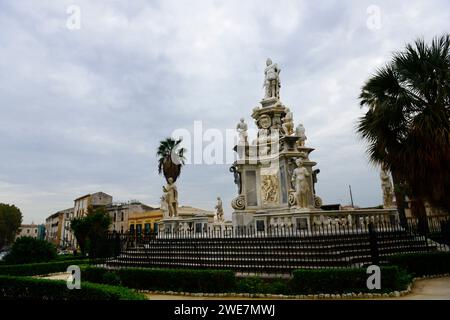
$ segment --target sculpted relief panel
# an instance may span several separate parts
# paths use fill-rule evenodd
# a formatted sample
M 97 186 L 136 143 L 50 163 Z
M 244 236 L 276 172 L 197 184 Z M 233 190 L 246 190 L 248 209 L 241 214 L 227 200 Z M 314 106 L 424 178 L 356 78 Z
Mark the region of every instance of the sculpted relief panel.
M 279 202 L 279 187 L 278 176 L 276 175 L 262 175 L 261 178 L 262 181 L 261 186 L 261 193 L 262 197 L 263 205 L 272 204 L 278 204 Z

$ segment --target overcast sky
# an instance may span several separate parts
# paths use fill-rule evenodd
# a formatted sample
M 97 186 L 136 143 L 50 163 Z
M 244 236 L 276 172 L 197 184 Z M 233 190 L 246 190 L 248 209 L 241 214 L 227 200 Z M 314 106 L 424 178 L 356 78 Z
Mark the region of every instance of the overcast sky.
M 321 170 L 316 191 L 326 203 L 349 203 L 348 185 L 352 186 L 355 205 L 376 206 L 382 201 L 378 170 L 367 163 L 364 143 L 355 136 L 355 126 L 363 111 L 359 107 L 357 97 L 363 82 L 397 50 L 419 36 L 428 40 L 449 30 L 450 6 L 449 1 L 319 1 L 185 1 L 27 0 L 0 1 L 0 202 L 15 204 L 23 211 L 25 223 L 41 223 L 51 213 L 73 206 L 73 200 L 81 195 L 101 191 L 111 194 L 115 201 L 139 200 L 147 204 L 158 204 L 164 179 L 157 174 L 156 149 L 159 141 L 181 127 L 193 131 L 194 121 L 202 121 L 203 129 L 233 130 L 241 117 L 254 129 L 251 111 L 263 97 L 262 83 L 266 57 L 270 57 L 281 66 L 281 99 L 293 111 L 295 123 L 303 122 L 308 137 L 307 145 L 316 149 L 310 156 Z M 232 218 L 230 202 L 237 192 L 228 165 L 191 165 L 184 167 L 178 185 L 181 204 L 213 210 L 216 196 L 222 196 L 227 217 Z M 76 19 L 80 9 L 80 25 Z

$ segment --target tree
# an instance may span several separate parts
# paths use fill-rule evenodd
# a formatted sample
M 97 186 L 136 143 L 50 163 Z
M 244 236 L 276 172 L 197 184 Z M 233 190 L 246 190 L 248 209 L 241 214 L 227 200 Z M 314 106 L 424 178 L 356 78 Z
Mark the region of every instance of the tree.
M 105 211 L 104 207 L 95 208 L 89 207 L 88 212 L 86 216 L 73 219 L 71 223 L 71 228 L 73 231 L 79 246 L 83 255 L 87 253 L 97 255 L 98 244 L 104 241 L 109 227 L 112 221 L 110 216 Z
M 414 44 L 408 44 L 404 51 L 395 53 L 391 61 L 369 78 L 363 87 L 360 96 L 360 105 L 369 107 L 367 113 L 360 119 L 357 130 L 359 135 L 368 142 L 367 152 L 371 161 L 376 164 L 384 165 L 391 170 L 398 202 L 403 203 L 402 195 L 406 194 L 410 197 L 412 214 L 417 217 L 426 217 L 424 201 L 428 201 L 432 205 L 450 212 L 450 198 L 447 193 L 450 188 L 450 84 L 449 34 L 433 39 L 429 46 L 422 39 L 416 40 Z
M 13 242 L 17 233 L 17 232 L 21 225 L 22 221 L 22 214 L 20 210 L 16 206 L 12 205 L 4 204 L 0 203 L 0 248 Z
M 181 173 L 181 169 L 185 162 L 185 155 L 186 149 L 179 146 L 181 145 L 182 139 L 174 140 L 176 139 L 168 138 L 161 141 L 157 153 L 158 158 L 159 156 L 158 167 L 158 173 L 161 174 L 162 172 L 167 182 L 170 177 L 175 182 Z
M 6 255 L 4 259 L 7 264 L 20 264 L 27 263 L 46 262 L 55 259 L 57 255 L 55 246 L 47 241 L 30 237 L 19 237 L 14 243 L 11 248 L 11 251 Z

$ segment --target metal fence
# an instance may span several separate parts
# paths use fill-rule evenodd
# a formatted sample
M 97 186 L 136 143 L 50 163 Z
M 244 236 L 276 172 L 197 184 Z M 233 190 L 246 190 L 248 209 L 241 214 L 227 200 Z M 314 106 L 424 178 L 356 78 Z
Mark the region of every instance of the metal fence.
M 425 220 L 409 219 L 405 226 L 387 221 L 377 222 L 370 221 L 366 224 L 352 225 L 331 224 L 326 226 L 312 226 L 307 230 L 300 230 L 293 227 L 273 227 L 261 232 L 252 227 L 224 228 L 218 231 L 206 230 L 199 232 L 187 230 L 169 234 L 120 234 L 114 233 L 108 234 L 106 247 L 113 248 L 100 262 L 112 268 L 122 267 L 229 269 L 246 274 L 268 274 L 279 273 L 288 274 L 300 268 L 358 267 L 366 264 L 386 262 L 390 255 L 402 253 L 449 251 L 450 243 L 449 217 L 436 217 Z

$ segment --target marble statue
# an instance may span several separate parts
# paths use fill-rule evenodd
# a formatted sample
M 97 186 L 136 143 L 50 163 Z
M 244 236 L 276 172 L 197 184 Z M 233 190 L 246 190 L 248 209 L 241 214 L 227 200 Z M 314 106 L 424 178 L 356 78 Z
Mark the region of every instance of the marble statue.
M 160 199 L 160 208 L 163 214 L 164 219 L 165 218 L 169 217 L 169 215 L 167 201 L 165 198 L 164 194 Z
M 243 145 L 247 143 L 248 132 L 247 134 L 248 127 L 246 123 L 245 122 L 244 118 L 241 118 L 239 123 L 237 125 L 236 129 L 238 132 L 239 136 L 239 140 L 238 144 L 241 145 Z
M 381 183 L 383 194 L 383 207 L 386 208 L 392 208 L 394 205 L 394 196 L 393 187 L 387 168 L 383 166 L 381 169 L 380 175 Z
M 172 178 L 168 178 L 168 182 L 166 186 L 163 186 L 163 192 L 165 193 L 164 197 L 166 201 L 168 209 L 169 217 L 176 217 L 177 215 L 178 199 L 178 195 L 177 188 Z
M 300 123 L 296 128 L 295 133 L 296 136 L 300 137 L 298 141 L 298 142 L 300 146 L 304 146 L 307 139 L 306 135 L 305 134 L 305 129 L 303 125 L 303 124 Z
M 263 86 L 265 89 L 265 99 L 274 98 L 279 98 L 280 81 L 279 76 L 281 70 L 277 64 L 275 62 L 275 65 L 269 57 L 266 62 L 265 77 L 264 85 Z
M 290 108 L 286 108 L 286 114 L 284 118 L 282 120 L 283 122 L 282 127 L 285 135 L 290 136 L 294 133 L 294 129 L 293 114 L 289 109 Z
M 224 222 L 224 217 L 223 206 L 222 201 L 220 197 L 217 197 L 217 203 L 215 207 L 216 211 L 216 217 L 217 222 Z
M 306 168 L 302 166 L 303 162 L 299 157 L 296 161 L 297 168 L 293 172 L 292 179 L 294 183 L 297 201 L 297 206 L 300 208 L 308 208 L 310 204 L 309 199 L 310 189 L 308 181 L 310 174 Z

